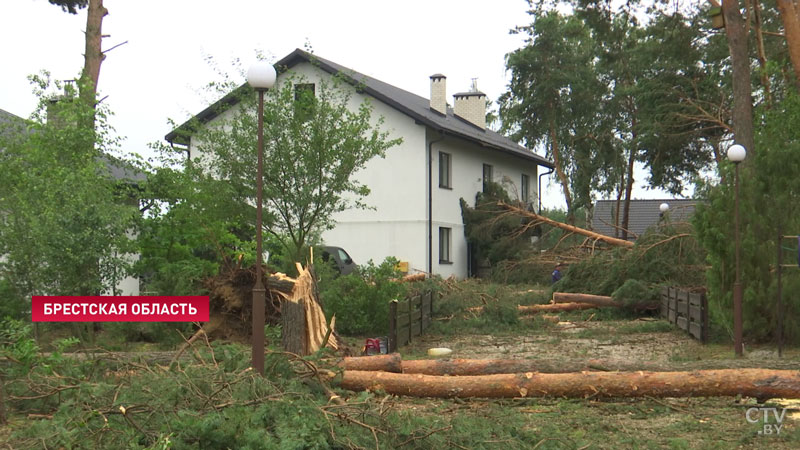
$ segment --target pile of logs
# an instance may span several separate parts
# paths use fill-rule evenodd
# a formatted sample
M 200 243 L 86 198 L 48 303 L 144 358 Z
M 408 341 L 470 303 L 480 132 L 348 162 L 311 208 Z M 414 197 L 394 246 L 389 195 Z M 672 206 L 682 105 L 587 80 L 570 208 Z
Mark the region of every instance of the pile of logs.
M 438 360 L 402 361 L 399 354 L 345 358 L 341 364 L 344 370 L 340 385 L 346 389 L 355 391 L 380 390 L 390 394 L 423 397 L 452 398 L 481 397 L 490 398 L 543 397 L 594 398 L 599 397 L 629 397 L 746 396 L 764 400 L 772 398 L 800 398 L 800 372 L 792 370 L 755 369 L 751 368 L 681 371 L 584 371 L 565 373 L 544 373 L 528 360 Z

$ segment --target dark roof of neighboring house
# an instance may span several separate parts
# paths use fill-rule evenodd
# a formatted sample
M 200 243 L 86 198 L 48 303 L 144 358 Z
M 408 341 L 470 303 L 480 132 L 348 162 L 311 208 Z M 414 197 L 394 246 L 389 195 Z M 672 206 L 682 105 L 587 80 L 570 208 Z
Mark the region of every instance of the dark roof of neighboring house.
M 431 109 L 429 99 L 414 94 L 302 50 L 297 49 L 274 64 L 278 71 L 283 71 L 301 62 L 311 62 L 328 73 L 345 75 L 349 82 L 356 84 L 361 91 L 383 102 L 419 122 L 445 134 L 468 140 L 482 146 L 498 150 L 511 155 L 528 159 L 548 168 L 553 168 L 553 163 L 506 137 L 488 129 L 482 129 L 455 115 L 452 109 L 448 107 L 446 116 Z M 204 123 L 213 119 L 227 107 L 232 106 L 238 102 L 238 96 L 233 92 L 199 113 L 194 119 Z M 167 141 L 188 145 L 188 137 L 192 134 L 191 119 L 164 136 Z
M 688 222 L 693 214 L 698 201 L 693 199 L 653 199 L 651 200 L 631 200 L 630 205 L 628 230 L 636 236 L 629 235 L 627 239 L 632 240 L 644 233 L 650 226 L 657 225 L 661 216 L 660 205 L 666 202 L 669 206 L 668 215 L 670 222 Z M 609 236 L 615 237 L 615 228 L 616 200 L 598 200 L 595 204 L 593 214 L 592 225 L 593 231 Z M 620 217 L 622 214 L 623 202 L 620 202 Z
M 111 177 L 116 180 L 133 182 L 134 183 L 146 180 L 147 174 L 137 169 L 127 162 L 107 154 L 105 154 L 99 157 L 99 160 L 103 162 L 108 170 Z M 8 129 L 4 126 L 9 123 L 19 124 L 18 132 L 26 132 L 26 128 L 27 120 L 1 109 L 0 110 L 0 131 L 4 132 Z

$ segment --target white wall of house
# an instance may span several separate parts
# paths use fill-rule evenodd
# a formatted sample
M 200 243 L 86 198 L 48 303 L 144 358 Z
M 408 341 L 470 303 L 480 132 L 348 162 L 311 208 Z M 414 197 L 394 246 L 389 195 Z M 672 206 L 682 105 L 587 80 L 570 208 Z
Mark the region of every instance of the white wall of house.
M 536 185 L 537 167 L 536 163 L 506 154 L 498 150 L 481 147 L 456 138 L 447 138 L 442 141 L 433 143 L 433 235 L 434 239 L 433 252 L 434 272 L 444 277 L 452 275 L 459 277 L 467 277 L 468 263 L 467 245 L 459 201 L 462 197 L 470 206 L 474 206 L 477 193 L 483 190 L 483 163 L 493 166 L 493 181 L 502 184 L 509 193 L 512 199 L 517 199 L 520 191 L 522 174 L 528 175 L 529 183 L 529 202 L 536 198 Z M 439 262 L 439 227 L 451 228 L 451 264 L 443 264 Z M 439 187 L 439 152 L 451 154 L 451 190 Z

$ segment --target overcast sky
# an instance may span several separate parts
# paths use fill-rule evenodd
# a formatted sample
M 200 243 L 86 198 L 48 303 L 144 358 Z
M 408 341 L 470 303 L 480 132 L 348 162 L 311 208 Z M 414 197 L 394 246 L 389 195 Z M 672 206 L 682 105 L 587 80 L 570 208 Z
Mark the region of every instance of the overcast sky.
M 494 101 L 503 93 L 508 78 L 504 68 L 504 56 L 522 45 L 525 37 L 508 33 L 512 28 L 530 23 L 526 0 L 426 0 L 387 1 L 377 0 L 299 0 L 278 2 L 266 0 L 104 0 L 109 13 L 103 22 L 104 49 L 128 40 L 127 44 L 110 51 L 102 66 L 99 84 L 100 95 L 115 114 L 110 123 L 125 140 L 123 150 L 150 156 L 147 144 L 162 139 L 171 129 L 168 118 L 180 123 L 213 101 L 201 90 L 208 82 L 220 79 L 205 59 L 212 56 L 225 72 L 237 73 L 228 65 L 238 57 L 246 67 L 260 50 L 273 62 L 308 42 L 320 56 L 422 96 L 429 97 L 429 75 L 443 72 L 448 78 L 448 96 L 468 89 L 472 78 L 478 78 L 478 88 Z M 0 77 L 0 108 L 26 118 L 37 106 L 26 77 L 41 70 L 49 70 L 54 79 L 75 79 L 82 68 L 86 10 L 72 16 L 45 0 L 6 0 L 0 20 L 1 64 Z M 555 184 L 545 191 L 544 207 L 565 206 Z M 637 190 L 639 198 L 664 197 L 656 193 Z

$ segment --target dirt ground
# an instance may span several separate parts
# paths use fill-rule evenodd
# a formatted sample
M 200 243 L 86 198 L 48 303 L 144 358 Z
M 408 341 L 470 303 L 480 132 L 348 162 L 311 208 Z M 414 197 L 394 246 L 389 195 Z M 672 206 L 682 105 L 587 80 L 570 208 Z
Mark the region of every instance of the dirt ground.
M 531 448 L 642 448 L 707 449 L 753 448 L 800 449 L 800 401 L 772 400 L 765 407 L 786 410 L 779 433 L 775 433 L 776 420 L 771 416 L 766 420 L 748 421 L 747 411 L 759 407 L 753 398 L 646 398 L 605 400 L 585 399 L 515 399 L 500 402 L 513 414 L 525 414 L 529 428 L 547 437 L 541 442 L 531 444 Z M 732 346 L 719 344 L 703 345 L 679 330 L 653 325 L 651 320 L 587 320 L 580 316 L 565 319 L 562 314 L 561 322 L 542 329 L 532 329 L 529 333 L 494 335 L 445 335 L 429 334 L 418 337 L 400 351 L 405 359 L 426 358 L 427 348 L 444 347 L 453 349 L 452 358 L 511 358 L 570 362 L 592 360 L 612 360 L 662 365 L 673 370 L 688 370 L 715 367 L 764 367 L 800 370 L 800 349 L 787 349 L 779 359 L 776 349 L 769 346 L 746 348 L 745 359 L 734 360 Z M 448 401 L 408 399 L 407 403 L 421 412 L 441 409 Z M 484 400 L 466 400 L 459 408 L 481 409 L 498 403 Z M 761 409 L 750 411 L 751 418 L 764 414 Z

